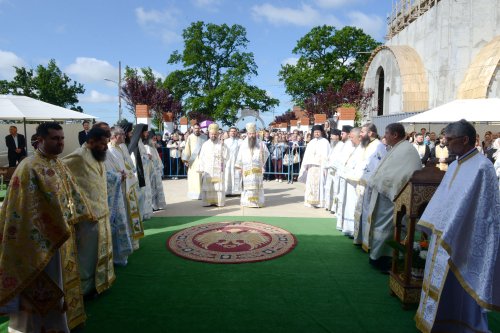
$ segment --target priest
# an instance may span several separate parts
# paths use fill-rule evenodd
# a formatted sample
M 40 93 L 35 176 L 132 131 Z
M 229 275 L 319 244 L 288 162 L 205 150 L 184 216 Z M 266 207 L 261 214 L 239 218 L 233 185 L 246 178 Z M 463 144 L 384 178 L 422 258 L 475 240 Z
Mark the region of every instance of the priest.
M 414 172 L 421 169 L 422 163 L 418 154 L 414 147 L 406 139 L 406 133 L 404 127 L 399 123 L 390 123 L 385 130 L 385 138 L 387 143 L 391 148 L 370 178 L 368 184 L 372 189 L 368 221 L 369 222 L 368 233 L 370 236 L 370 263 L 376 268 L 385 273 L 389 270 L 391 264 L 392 250 L 386 243 L 386 241 L 392 239 L 394 232 L 393 219 L 394 205 L 393 201 L 403 188 L 411 177 Z
M 203 206 L 213 206 L 223 207 L 225 204 L 225 189 L 224 178 L 225 168 L 229 155 L 229 151 L 222 140 L 219 140 L 219 126 L 215 123 L 211 123 L 208 128 L 209 140 L 204 143 L 200 151 L 198 167 L 198 171 L 201 175 L 202 180 L 201 191 L 201 198 Z
M 253 123 L 246 124 L 247 136 L 240 147 L 235 165 L 236 168 L 241 170 L 242 175 L 243 189 L 241 195 L 241 206 L 256 208 L 263 207 L 265 203 L 263 183 L 263 173 L 265 169 L 266 162 L 270 154 L 265 144 L 257 139 L 256 130 L 256 125 Z
M 188 168 L 187 176 L 188 184 L 188 198 L 193 200 L 197 200 L 201 199 L 201 176 L 198 170 L 198 165 L 199 161 L 198 156 L 200 151 L 203 144 L 207 139 L 202 135 L 200 125 L 196 123 L 192 127 L 193 132 L 187 137 L 185 148 L 182 153 L 182 160 Z
M 225 171 L 225 191 L 226 195 L 237 195 L 241 194 L 241 174 L 240 170 L 235 168 L 235 164 L 241 142 L 237 136 L 237 127 L 231 127 L 228 132 L 228 139 L 224 140 L 224 143 L 227 148 L 229 152 L 229 159 L 226 166 Z
M 321 125 L 314 125 L 312 129 L 314 138 L 307 144 L 299 174 L 298 180 L 305 183 L 304 205 L 307 207 L 325 207 L 325 186 L 327 169 L 326 168 L 330 150 L 330 145 L 327 139 L 323 138 L 323 129 Z
M 430 239 L 419 306 L 416 316 L 417 328 L 424 332 L 491 332 L 488 328 L 487 311 L 492 310 L 500 311 L 500 203 L 498 181 L 492 163 L 475 149 L 476 133 L 473 125 L 464 120 L 449 124 L 445 129 L 445 136 L 450 154 L 455 154 L 459 158 L 450 164 L 442 181 L 425 210 L 418 224 L 426 232 L 432 235 Z

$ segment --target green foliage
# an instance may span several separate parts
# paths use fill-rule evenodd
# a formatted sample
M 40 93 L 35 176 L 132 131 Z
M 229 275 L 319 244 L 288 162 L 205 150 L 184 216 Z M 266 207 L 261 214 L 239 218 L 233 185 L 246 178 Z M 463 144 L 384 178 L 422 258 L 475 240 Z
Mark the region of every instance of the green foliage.
M 287 64 L 282 66 L 279 75 L 280 81 L 284 82 L 287 93 L 291 95 L 293 100 L 297 105 L 304 106 L 304 101 L 312 95 L 324 91 L 330 86 L 335 90 L 339 90 L 346 81 L 360 81 L 364 65 L 370 56 L 370 52 L 381 44 L 358 28 L 347 26 L 339 30 L 332 26 L 322 25 L 314 28 L 298 41 L 292 52 L 300 57 L 296 65 Z
M 252 52 L 244 52 L 248 44 L 245 28 L 239 25 L 226 25 L 206 24 L 200 21 L 193 23 L 183 31 L 184 49 L 182 53 L 175 51 L 169 57 L 168 64 L 181 64 L 183 69 L 173 71 L 164 81 L 164 85 L 170 89 L 175 97 L 183 100 L 184 109 L 188 111 L 195 111 L 213 119 L 220 120 L 227 125 L 233 124 L 240 109 L 247 107 L 264 112 L 279 104 L 279 100 L 268 97 L 265 91 L 247 83 L 252 76 L 257 75 L 257 69 Z
M 16 75 L 12 81 L 0 80 L 0 94 L 22 95 L 37 99 L 42 101 L 81 112 L 84 110 L 81 107 L 76 105 L 79 101 L 77 95 L 85 92 L 84 86 L 70 79 L 66 74 L 62 73 L 56 64 L 53 58 L 45 68 L 43 65 L 38 65 L 35 71 L 21 67 L 15 67 Z

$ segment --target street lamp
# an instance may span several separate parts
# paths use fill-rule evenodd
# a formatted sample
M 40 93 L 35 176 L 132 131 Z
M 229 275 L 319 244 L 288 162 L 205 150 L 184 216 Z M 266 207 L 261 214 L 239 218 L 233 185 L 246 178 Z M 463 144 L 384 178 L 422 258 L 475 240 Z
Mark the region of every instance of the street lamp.
M 115 81 L 115 80 L 104 78 L 105 81 L 113 82 L 113 83 L 117 84 L 118 88 L 118 121 L 120 122 L 122 119 L 122 115 L 121 96 L 121 61 L 119 61 L 119 69 L 118 82 Z

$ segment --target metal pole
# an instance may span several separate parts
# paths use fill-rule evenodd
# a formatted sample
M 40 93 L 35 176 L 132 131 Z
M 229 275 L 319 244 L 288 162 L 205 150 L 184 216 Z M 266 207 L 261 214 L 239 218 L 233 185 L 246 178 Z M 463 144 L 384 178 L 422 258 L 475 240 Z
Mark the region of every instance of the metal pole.
M 122 119 L 122 113 L 121 96 L 121 61 L 119 61 L 119 68 L 118 85 L 118 95 L 119 101 L 118 99 L 119 107 L 118 105 L 119 111 L 118 117 L 119 123 Z

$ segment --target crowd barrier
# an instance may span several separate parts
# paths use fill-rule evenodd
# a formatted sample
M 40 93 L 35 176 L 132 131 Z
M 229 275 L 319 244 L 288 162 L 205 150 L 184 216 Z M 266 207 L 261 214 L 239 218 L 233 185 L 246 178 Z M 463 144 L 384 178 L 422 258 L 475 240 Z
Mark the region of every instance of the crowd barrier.
M 297 180 L 305 149 L 305 146 L 299 146 L 292 148 L 287 146 L 282 150 L 277 150 L 275 155 L 272 148 L 270 150 L 270 155 L 266 163 L 264 175 L 264 180 L 273 180 L 280 179 L 283 181 L 292 182 Z M 163 178 L 187 178 L 187 169 L 180 157 L 174 157 L 176 156 L 180 156 L 180 153 L 173 152 L 171 153 L 169 148 L 162 147 L 157 149 L 164 166 L 163 171 Z

